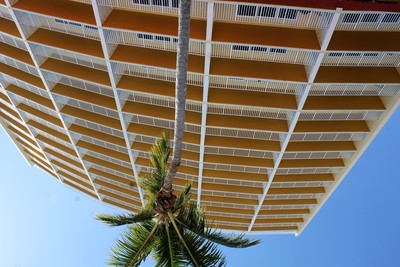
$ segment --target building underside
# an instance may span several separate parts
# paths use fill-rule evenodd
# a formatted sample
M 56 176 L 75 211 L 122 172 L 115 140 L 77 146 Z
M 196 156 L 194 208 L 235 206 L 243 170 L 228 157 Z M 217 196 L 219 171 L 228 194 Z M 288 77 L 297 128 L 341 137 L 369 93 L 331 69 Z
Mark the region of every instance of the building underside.
M 189 56 L 186 122 L 181 166 L 173 186 L 177 192 L 189 181 L 193 182 L 193 194 L 198 204 L 205 208 L 207 216 L 220 229 L 231 231 L 247 231 L 257 233 L 289 233 L 300 234 L 345 176 L 400 103 L 400 5 L 392 3 L 366 3 L 347 1 L 338 6 L 339 1 L 282 1 L 193 1 Z M 30 165 L 37 166 L 59 182 L 100 202 L 127 211 L 138 212 L 147 199 L 138 182 L 149 166 L 148 150 L 164 130 L 172 135 L 174 127 L 174 91 L 177 38 L 177 0 L 18 0 L 0 0 L 0 123 Z

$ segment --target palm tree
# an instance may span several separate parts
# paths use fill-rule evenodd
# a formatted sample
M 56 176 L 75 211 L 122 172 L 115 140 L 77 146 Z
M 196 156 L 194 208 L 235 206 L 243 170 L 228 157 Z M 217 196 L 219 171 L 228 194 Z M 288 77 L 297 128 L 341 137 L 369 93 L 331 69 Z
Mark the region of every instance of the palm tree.
M 112 252 L 112 258 L 109 264 L 115 266 L 138 266 L 152 252 L 158 266 L 225 266 L 225 259 L 218 248 L 218 244 L 235 248 L 244 248 L 259 244 L 258 240 L 248 240 L 241 235 L 237 236 L 226 236 L 207 225 L 204 213 L 191 198 L 191 183 L 188 183 L 177 198 L 174 206 L 170 207 L 168 211 L 160 211 L 156 208 L 157 195 L 164 184 L 167 172 L 170 149 L 169 142 L 163 133 L 162 138 L 154 145 L 149 153 L 151 167 L 144 178 L 140 180 L 143 188 L 147 194 L 147 204 L 138 214 L 116 215 L 97 215 L 98 219 L 111 226 L 117 226 L 130 224 Z
M 176 77 L 175 94 L 176 98 L 175 105 L 175 118 L 174 141 L 173 157 L 163 185 L 158 194 L 156 204 L 157 208 L 159 212 L 167 211 L 173 206 L 177 197 L 173 194 L 172 183 L 181 162 L 182 143 L 184 130 L 184 123 L 186 103 L 187 79 L 188 54 L 189 50 L 190 26 L 190 16 L 191 0 L 179 0 L 178 45 L 176 66 L 177 72 Z
M 110 265 L 121 266 L 138 266 L 152 251 L 157 262 L 157 266 L 225 266 L 225 260 L 218 248 L 218 244 L 226 246 L 240 248 L 248 247 L 258 244 L 258 240 L 253 241 L 245 238 L 241 235 L 237 236 L 225 236 L 207 224 L 204 213 L 191 198 L 191 183 L 187 184 L 178 197 L 173 193 L 172 183 L 181 161 L 181 157 L 186 101 L 187 68 L 189 44 L 190 20 L 190 12 L 191 0 L 180 0 L 177 61 L 175 120 L 173 157 L 169 167 L 167 163 L 171 149 L 165 135 L 153 146 L 150 155 L 151 168 L 145 179 L 141 179 L 141 184 L 147 195 L 147 203 L 140 213 L 124 215 L 100 215 L 96 218 L 107 224 L 113 226 L 129 224 L 121 240 L 117 240 L 117 245 L 114 249 Z

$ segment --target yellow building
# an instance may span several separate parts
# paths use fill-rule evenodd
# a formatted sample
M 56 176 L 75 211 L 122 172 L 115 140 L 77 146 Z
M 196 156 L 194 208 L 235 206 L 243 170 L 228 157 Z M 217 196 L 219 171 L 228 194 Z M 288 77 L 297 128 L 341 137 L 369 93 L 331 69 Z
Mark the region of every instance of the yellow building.
M 400 4 L 329 1 L 278 1 L 258 0 L 241 2 L 193 0 L 188 81 L 187 111 L 182 164 L 174 186 L 178 192 L 187 181 L 194 181 L 194 196 L 220 229 L 268 233 L 276 232 L 300 234 L 345 176 L 400 103 Z M 30 164 L 39 167 L 61 183 L 105 204 L 134 212 L 139 210 L 146 199 L 136 181 L 149 165 L 147 151 L 163 131 L 174 129 L 174 89 L 177 36 L 177 0 L 0 0 L 0 123 Z

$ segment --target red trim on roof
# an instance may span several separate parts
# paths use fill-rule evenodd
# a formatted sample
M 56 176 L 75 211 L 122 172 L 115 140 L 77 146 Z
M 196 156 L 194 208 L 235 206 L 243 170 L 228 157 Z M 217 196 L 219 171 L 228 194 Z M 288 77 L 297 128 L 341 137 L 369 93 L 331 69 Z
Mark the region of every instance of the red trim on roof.
M 308 8 L 329 9 L 343 8 L 343 10 L 362 11 L 377 11 L 396 12 L 400 12 L 400 1 L 395 2 L 391 3 L 373 2 L 368 2 L 345 0 L 235 0 L 223 0 L 229 2 L 254 3 L 265 4 L 280 5 L 285 6 L 304 7 Z

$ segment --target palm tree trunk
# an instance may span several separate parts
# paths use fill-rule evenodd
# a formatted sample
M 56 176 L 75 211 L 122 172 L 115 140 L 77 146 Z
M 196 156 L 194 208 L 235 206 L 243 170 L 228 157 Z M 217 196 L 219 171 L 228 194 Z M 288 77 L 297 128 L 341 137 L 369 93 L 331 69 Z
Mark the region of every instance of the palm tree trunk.
M 190 19 L 190 14 L 191 0 L 180 0 L 179 17 L 178 42 L 177 59 L 176 67 L 177 71 L 175 91 L 176 100 L 175 109 L 175 121 L 174 138 L 173 157 L 163 185 L 162 191 L 170 193 L 172 190 L 172 183 L 181 162 L 181 156 L 182 144 L 184 129 L 184 124 L 186 100 L 187 78 L 188 55 L 189 47 Z

